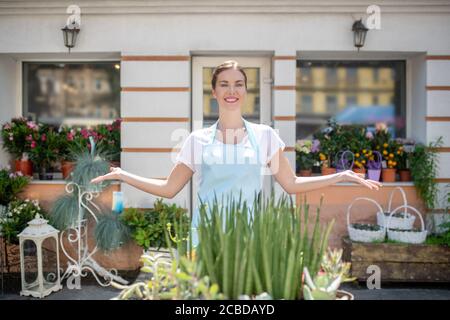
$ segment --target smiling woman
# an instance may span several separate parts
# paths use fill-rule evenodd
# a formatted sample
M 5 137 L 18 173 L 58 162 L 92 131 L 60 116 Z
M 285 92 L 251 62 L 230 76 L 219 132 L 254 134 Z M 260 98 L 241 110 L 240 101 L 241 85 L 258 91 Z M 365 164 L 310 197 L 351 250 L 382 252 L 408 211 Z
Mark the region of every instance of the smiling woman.
M 163 180 L 143 178 L 125 171 L 120 168 L 112 168 L 110 173 L 93 179 L 92 184 L 105 180 L 118 179 L 148 193 L 161 197 L 172 198 L 182 189 L 196 172 L 198 176 L 198 203 L 192 216 L 192 242 L 195 247 L 198 241 L 196 232 L 199 221 L 199 204 L 210 204 L 216 198 L 223 203 L 232 197 L 236 199 L 240 197 L 251 207 L 257 194 L 262 190 L 262 180 L 267 168 L 284 190 L 290 194 L 301 193 L 325 187 L 343 181 L 355 182 L 372 189 L 378 190 L 381 184 L 371 180 L 365 180 L 362 176 L 349 170 L 321 177 L 297 177 L 283 152 L 285 144 L 273 128 L 266 125 L 249 122 L 242 117 L 242 108 L 247 96 L 247 77 L 244 71 L 236 61 L 230 60 L 221 64 L 214 69 L 211 82 L 212 94 L 219 106 L 219 118 L 212 126 L 192 132 L 185 141 L 177 157 L 177 161 L 168 178 Z

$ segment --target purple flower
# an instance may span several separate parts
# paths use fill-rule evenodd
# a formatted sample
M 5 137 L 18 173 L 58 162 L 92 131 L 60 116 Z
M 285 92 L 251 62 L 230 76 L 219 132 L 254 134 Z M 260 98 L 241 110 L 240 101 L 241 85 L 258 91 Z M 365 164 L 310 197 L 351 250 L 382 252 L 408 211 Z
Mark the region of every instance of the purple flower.
M 312 144 L 311 151 L 312 153 L 316 153 L 320 151 L 320 141 L 318 139 L 314 139 Z

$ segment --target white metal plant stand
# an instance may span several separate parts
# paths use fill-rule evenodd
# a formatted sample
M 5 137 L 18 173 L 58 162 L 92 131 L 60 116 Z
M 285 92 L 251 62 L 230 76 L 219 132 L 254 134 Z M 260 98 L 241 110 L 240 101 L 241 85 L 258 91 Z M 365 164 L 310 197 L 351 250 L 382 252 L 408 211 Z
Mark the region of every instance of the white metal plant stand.
M 119 276 L 116 269 L 106 269 L 101 266 L 93 259 L 93 255 L 97 252 L 97 245 L 90 251 L 88 247 L 88 216 L 91 215 L 97 224 L 98 220 L 93 208 L 99 213 L 100 209 L 92 200 L 99 196 L 99 192 L 84 190 L 79 185 L 74 182 L 69 182 L 66 186 L 66 192 L 71 193 L 78 192 L 78 218 L 76 224 L 68 228 L 60 233 L 60 242 L 62 251 L 69 261 L 67 262 L 68 266 L 61 279 L 67 279 L 67 285 L 68 289 L 81 289 L 81 277 L 86 277 L 90 271 L 100 286 L 107 287 L 114 281 L 125 285 L 129 282 Z M 76 253 L 76 257 L 71 256 L 67 251 L 64 245 L 64 239 L 67 239 L 69 243 Z M 82 217 L 84 209 L 86 213 L 86 217 Z

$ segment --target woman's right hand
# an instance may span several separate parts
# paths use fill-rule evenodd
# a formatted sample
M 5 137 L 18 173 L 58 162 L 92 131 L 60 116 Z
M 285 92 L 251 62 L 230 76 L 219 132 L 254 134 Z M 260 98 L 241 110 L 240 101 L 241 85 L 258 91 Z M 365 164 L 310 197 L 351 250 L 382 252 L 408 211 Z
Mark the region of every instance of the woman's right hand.
M 105 180 L 121 180 L 121 175 L 123 172 L 123 170 L 121 168 L 117 167 L 111 167 L 110 170 L 110 172 L 104 175 L 96 177 L 89 182 L 96 184 L 97 183 L 99 183 Z

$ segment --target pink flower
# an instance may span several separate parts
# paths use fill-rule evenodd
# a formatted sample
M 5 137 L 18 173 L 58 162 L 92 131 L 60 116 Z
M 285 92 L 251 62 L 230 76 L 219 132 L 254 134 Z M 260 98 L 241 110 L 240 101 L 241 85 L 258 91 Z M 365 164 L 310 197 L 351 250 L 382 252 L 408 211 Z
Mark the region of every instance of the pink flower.
M 8 123 L 7 122 L 4 126 L 4 129 L 8 130 L 11 129 L 11 125 Z
M 374 137 L 372 132 L 370 131 L 369 130 L 366 134 L 366 138 L 370 140 L 373 140 Z
M 20 171 L 19 171 L 15 173 L 17 174 L 15 175 L 19 176 L 23 176 L 22 172 Z
M 387 127 L 386 123 L 381 122 L 377 122 L 379 123 L 376 123 L 375 128 L 376 126 L 376 131 L 379 132 L 387 132 Z
M 69 141 L 73 141 L 74 140 L 74 136 L 73 133 L 69 132 L 67 135 L 68 142 Z
M 46 140 L 46 134 L 44 133 L 41 137 L 41 141 L 45 142 Z
M 107 129 L 108 131 L 112 131 L 113 129 L 112 125 L 107 125 Z
M 11 135 L 10 134 L 9 140 L 12 141 L 14 140 L 13 136 Z
M 89 137 L 89 133 L 88 130 L 84 129 L 81 130 L 81 136 L 82 134 L 83 138 L 87 139 Z
M 32 141 L 31 144 L 31 148 L 33 148 L 33 150 L 36 146 L 36 141 Z
M 31 129 L 35 129 L 37 127 L 35 123 L 32 121 L 27 121 L 27 127 Z
M 32 141 L 32 139 L 33 139 L 31 134 L 26 137 L 26 141 Z

